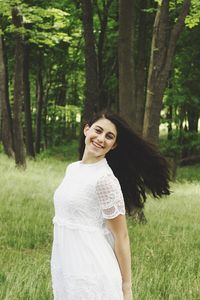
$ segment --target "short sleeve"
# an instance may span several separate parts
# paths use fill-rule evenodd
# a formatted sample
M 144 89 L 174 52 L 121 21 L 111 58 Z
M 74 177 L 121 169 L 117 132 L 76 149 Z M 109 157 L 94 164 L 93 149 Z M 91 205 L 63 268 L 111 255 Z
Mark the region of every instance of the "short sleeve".
M 118 179 L 112 174 L 108 174 L 103 176 L 98 180 L 96 188 L 96 191 L 99 201 L 103 216 L 106 219 L 111 219 L 116 217 L 121 214 L 125 216 L 125 207 L 124 200 L 120 185 Z

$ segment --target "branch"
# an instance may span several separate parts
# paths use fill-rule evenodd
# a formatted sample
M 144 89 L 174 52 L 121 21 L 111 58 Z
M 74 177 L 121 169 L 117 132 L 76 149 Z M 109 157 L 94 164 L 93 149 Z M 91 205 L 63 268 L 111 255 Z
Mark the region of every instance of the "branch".
M 171 31 L 170 36 L 168 47 L 166 60 L 166 64 L 165 65 L 167 69 L 170 68 L 174 52 L 177 42 L 179 36 L 184 27 L 184 24 L 186 16 L 188 15 L 191 4 L 191 0 L 184 0 L 182 7 L 182 8 L 178 17 L 178 19 L 176 23 L 173 27 Z
M 189 11 L 191 4 L 191 0 L 184 0 L 181 11 L 178 17 L 178 19 L 176 23 L 173 27 L 170 35 L 169 48 L 174 47 L 175 47 L 175 45 L 179 35 L 181 32 L 184 26 L 185 19 L 189 12 Z

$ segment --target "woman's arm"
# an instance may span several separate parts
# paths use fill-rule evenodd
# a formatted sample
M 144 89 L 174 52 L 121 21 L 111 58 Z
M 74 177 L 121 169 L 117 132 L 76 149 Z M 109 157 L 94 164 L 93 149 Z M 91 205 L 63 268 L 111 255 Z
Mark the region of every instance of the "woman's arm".
M 131 267 L 131 259 L 130 244 L 127 226 L 126 219 L 125 215 L 118 215 L 118 216 L 112 219 L 107 219 L 106 222 L 107 227 L 109 228 L 113 235 L 115 240 L 115 245 L 114 249 L 118 262 L 121 271 L 122 279 L 122 286 L 124 297 L 124 299 L 128 300 L 132 300 L 132 295 L 131 288 L 132 284 Z

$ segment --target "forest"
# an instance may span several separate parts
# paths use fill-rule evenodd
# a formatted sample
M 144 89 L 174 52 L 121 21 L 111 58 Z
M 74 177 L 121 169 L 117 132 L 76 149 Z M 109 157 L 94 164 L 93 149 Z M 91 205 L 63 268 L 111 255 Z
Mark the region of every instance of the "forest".
M 0 117 L 1 121 L 0 134 L 1 150 L 9 156 L 14 158 L 17 166 L 26 167 L 26 157 L 34 158 L 43 151 L 61 145 L 66 148 L 69 143 L 79 138 L 81 124 L 92 112 L 107 109 L 119 112 L 139 134 L 151 142 L 160 146 L 161 151 L 176 164 L 200 162 L 200 144 L 198 123 L 200 114 L 200 87 L 199 83 L 200 67 L 200 4 L 198 0 L 157 1 L 151 0 L 127 0 L 123 1 L 107 0 L 42 1 L 0 0 L 1 9 L 0 16 Z
M 50 264 L 53 236 L 53 228 L 52 219 L 54 214 L 53 197 L 54 192 L 63 178 L 66 166 L 78 158 L 78 145 L 80 133 L 83 124 L 92 113 L 105 109 L 117 112 L 124 117 L 133 129 L 150 142 L 158 146 L 161 152 L 168 160 L 172 167 L 170 187 L 171 195 L 160 199 L 153 199 L 149 194 L 143 210 L 134 210 L 134 214 L 126 217 L 130 239 L 132 261 L 133 289 L 134 300 L 199 300 L 200 290 L 200 243 L 199 226 L 200 204 L 200 121 L 200 0 L 194 0 L 17 0 L 0 0 L 0 201 L 0 229 L 1 233 L 0 248 L 0 300 L 52 300 L 53 296 L 51 283 Z

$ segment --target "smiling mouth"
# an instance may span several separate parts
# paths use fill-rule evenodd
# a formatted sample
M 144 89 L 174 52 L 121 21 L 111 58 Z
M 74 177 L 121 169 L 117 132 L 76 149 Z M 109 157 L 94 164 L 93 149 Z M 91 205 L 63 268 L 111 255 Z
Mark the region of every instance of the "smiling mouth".
M 92 143 L 96 148 L 103 149 L 104 147 L 100 145 L 93 141 L 92 142 Z

